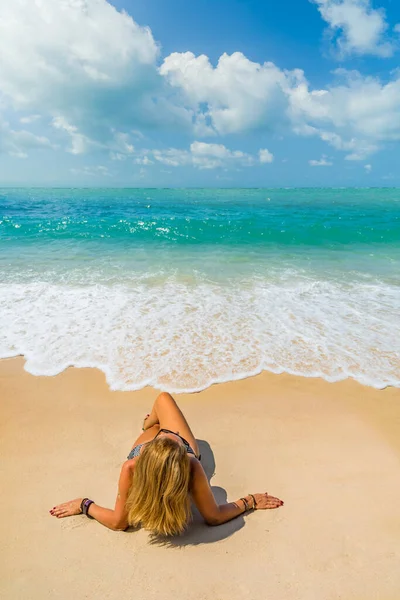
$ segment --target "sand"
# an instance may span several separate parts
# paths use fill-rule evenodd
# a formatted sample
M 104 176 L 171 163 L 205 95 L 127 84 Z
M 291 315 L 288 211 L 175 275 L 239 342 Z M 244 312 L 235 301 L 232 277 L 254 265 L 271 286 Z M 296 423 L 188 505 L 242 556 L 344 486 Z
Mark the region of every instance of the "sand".
M 202 393 L 177 397 L 200 443 L 207 471 L 216 471 L 211 480 L 217 499 L 235 499 L 248 492 L 267 491 L 284 499 L 285 507 L 274 511 L 260 511 L 213 529 L 195 520 L 188 533 L 167 545 L 153 544 L 145 531 L 113 532 L 83 516 L 60 520 L 50 517 L 48 510 L 57 503 L 81 496 L 90 496 L 103 506 L 113 506 L 120 467 L 139 431 L 141 420 L 157 393 L 151 389 L 129 393 L 109 391 L 103 373 L 90 369 L 70 369 L 56 377 L 35 377 L 23 371 L 23 358 L 0 361 L 1 426 L 1 519 L 0 596 L 5 599 L 92 599 L 113 600 L 190 599 L 236 600 L 264 598 L 282 600 L 399 600 L 400 591 L 400 389 L 373 390 L 351 381 L 330 384 L 322 380 L 264 373 L 254 378 L 211 387 Z

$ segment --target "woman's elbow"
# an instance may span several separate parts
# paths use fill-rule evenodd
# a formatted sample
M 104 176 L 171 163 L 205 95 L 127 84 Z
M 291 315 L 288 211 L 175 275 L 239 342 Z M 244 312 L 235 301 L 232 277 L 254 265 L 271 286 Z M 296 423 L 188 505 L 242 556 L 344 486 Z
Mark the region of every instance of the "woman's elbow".
M 209 526 L 217 526 L 221 524 L 222 522 L 219 516 L 215 515 L 215 516 L 206 517 L 205 520 L 206 524 Z
M 117 521 L 113 521 L 111 524 L 110 529 L 112 529 L 114 531 L 124 531 L 128 528 L 128 524 L 125 522 Z

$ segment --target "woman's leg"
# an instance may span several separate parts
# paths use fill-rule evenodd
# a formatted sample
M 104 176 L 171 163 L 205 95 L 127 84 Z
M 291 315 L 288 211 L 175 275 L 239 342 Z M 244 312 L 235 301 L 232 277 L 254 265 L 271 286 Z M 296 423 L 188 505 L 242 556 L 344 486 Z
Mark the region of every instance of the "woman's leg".
M 154 404 L 150 415 L 147 419 L 145 423 L 146 430 L 158 424 L 160 428 L 168 429 L 180 435 L 187 440 L 197 456 L 199 455 L 198 445 L 189 425 L 180 409 L 172 396 L 166 392 L 162 392 L 158 396 Z

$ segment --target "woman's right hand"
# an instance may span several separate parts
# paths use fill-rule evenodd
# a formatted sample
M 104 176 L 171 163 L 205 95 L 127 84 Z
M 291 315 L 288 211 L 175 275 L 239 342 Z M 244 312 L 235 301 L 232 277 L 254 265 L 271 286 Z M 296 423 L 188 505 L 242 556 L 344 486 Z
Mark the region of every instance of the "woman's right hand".
M 146 431 L 147 430 L 146 423 L 147 419 L 149 418 L 150 414 L 147 414 L 144 419 L 143 422 L 142 427 L 142 431 Z
M 255 499 L 256 503 L 255 510 L 273 509 L 278 508 L 284 504 L 284 502 L 278 498 L 272 496 L 267 493 L 257 493 L 253 494 Z M 251 505 L 251 499 L 250 501 L 250 507 Z

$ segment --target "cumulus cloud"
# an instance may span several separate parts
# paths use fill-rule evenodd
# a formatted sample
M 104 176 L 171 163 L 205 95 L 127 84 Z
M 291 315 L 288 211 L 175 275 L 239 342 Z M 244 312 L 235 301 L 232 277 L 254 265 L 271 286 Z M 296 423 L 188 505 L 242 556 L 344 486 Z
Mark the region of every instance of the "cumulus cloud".
M 302 135 L 316 135 L 338 150 L 350 153 L 345 157 L 349 160 L 362 160 L 378 150 L 384 142 L 400 140 L 400 73 L 395 73 L 393 79 L 384 84 L 376 77 L 364 77 L 353 71 L 349 72 L 342 69 L 336 72 L 338 82 L 324 90 L 312 91 L 306 81 L 292 91 L 290 99 L 290 110 L 295 131 Z
M 383 57 L 388 57 L 392 55 L 396 47 L 395 42 L 389 39 L 387 33 L 388 27 L 385 10 L 382 8 L 374 9 L 370 0 L 309 0 L 317 5 L 321 16 L 329 24 L 329 32 L 333 38 L 341 57 L 352 54 L 361 55 L 368 54 Z
M 160 163 L 170 166 L 177 167 L 191 164 L 192 160 L 191 156 L 190 151 L 173 148 L 163 150 L 159 150 L 145 151 L 147 153 L 151 153 L 155 160 Z M 147 155 L 146 153 L 145 159 Z
M 331 166 L 334 164 L 332 162 L 328 160 L 326 155 L 324 155 L 318 160 L 313 159 L 309 160 L 309 162 L 310 166 L 314 167 Z
M 222 144 L 213 144 L 195 141 L 191 144 L 190 149 L 194 166 L 195 166 L 201 169 L 211 169 L 228 165 L 249 166 L 254 165 L 254 159 L 252 156 L 241 151 L 231 151 Z
M 164 81 L 157 71 L 159 48 L 148 28 L 139 26 L 127 13 L 118 11 L 106 0 L 44 0 L 39 1 L 14 0 L 0 3 L 0 89 L 5 102 L 15 110 L 39 112 L 52 118 L 56 127 L 63 128 L 71 137 L 71 151 L 80 153 L 89 140 L 105 144 L 109 141 L 111 130 L 125 132 L 142 126 L 163 127 L 190 124 L 190 116 L 177 104 L 170 103 L 163 89 Z
M 257 128 L 271 129 L 286 121 L 284 110 L 286 99 L 285 91 L 289 84 L 288 80 L 296 77 L 296 72 L 286 74 L 271 62 L 260 64 L 251 61 L 238 51 L 231 55 L 223 54 L 220 58 L 216 67 L 212 66 L 208 57 L 204 55 L 196 56 L 190 52 L 174 53 L 166 57 L 160 68 L 160 72 L 171 86 L 183 92 L 186 105 L 195 113 L 197 121 L 203 126 L 208 122 L 207 133 L 211 131 L 221 135 Z
M 148 165 L 158 162 L 173 167 L 192 166 L 201 170 L 206 169 L 241 167 L 248 167 L 254 165 L 256 161 L 255 157 L 251 155 L 238 150 L 232 151 L 222 144 L 209 143 L 194 141 L 188 150 L 184 149 L 171 148 L 161 150 L 157 149 L 149 150 L 148 149 L 142 150 L 140 155 L 134 159 L 135 164 Z
M 291 132 L 305 136 L 316 135 L 336 149 L 347 153 L 348 160 L 362 160 L 379 149 L 384 141 L 400 140 L 400 73 L 394 73 L 392 80 L 382 83 L 378 78 L 361 76 L 357 71 L 336 70 L 334 83 L 325 89 L 311 89 L 303 70 L 283 71 L 271 63 L 254 63 L 238 52 L 231 56 L 223 55 L 214 68 L 206 56 L 195 57 L 191 52 L 180 54 L 175 53 L 166 58 L 160 70 L 170 84 L 184 94 L 185 106 L 191 109 L 196 117 L 216 134 L 222 135 L 260 130 Z
M 371 164 L 368 164 L 364 165 L 364 168 L 367 173 L 370 173 L 372 169 L 372 165 Z
M 10 3 L 2 2 L 0 6 L 0 34 L 2 52 L 1 77 L 3 90 L 22 106 L 28 105 L 38 100 L 52 108 L 54 104 L 65 105 L 91 85 L 98 89 L 111 91 L 112 85 L 119 86 L 124 77 L 131 83 L 143 74 L 142 66 L 152 66 L 158 54 L 158 48 L 149 29 L 138 26 L 128 14 L 119 12 L 106 0 L 45 0 L 29 2 L 22 0 L 14 0 Z
M 272 153 L 267 149 L 260 149 L 259 152 L 259 161 L 262 163 L 272 163 L 274 159 L 274 157 Z

